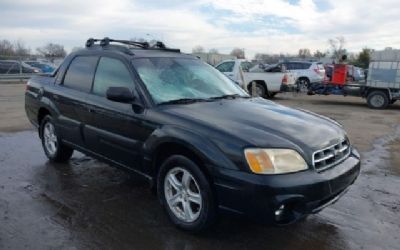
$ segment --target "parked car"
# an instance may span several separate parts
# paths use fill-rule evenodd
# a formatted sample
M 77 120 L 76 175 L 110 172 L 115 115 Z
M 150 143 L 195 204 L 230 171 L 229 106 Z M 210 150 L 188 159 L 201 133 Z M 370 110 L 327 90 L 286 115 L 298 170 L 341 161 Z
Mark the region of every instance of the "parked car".
M 242 82 L 240 74 L 240 66 L 243 72 L 244 82 L 242 87 L 250 93 L 252 93 L 252 82 L 255 82 L 255 96 L 270 98 L 274 97 L 277 93 L 281 92 L 281 85 L 284 80 L 287 85 L 294 85 L 296 81 L 295 75 L 291 73 L 281 69 L 279 71 L 269 72 L 264 70 L 264 66 L 260 67 L 260 71 L 256 71 L 253 64 L 243 59 L 237 59 L 235 60 L 226 60 L 217 65 L 216 68 L 217 69 L 231 79 L 236 82 Z
M 286 224 L 296 221 L 311 213 L 316 213 L 339 198 L 357 178 L 360 170 L 360 156 L 349 140 L 342 126 L 329 118 L 309 112 L 286 107 L 261 98 L 251 98 L 246 92 L 213 68 L 195 57 L 167 48 L 161 43 L 152 48 L 145 43 L 117 40 L 120 43 L 139 47 L 135 49 L 110 44 L 110 39 L 103 39 L 99 46 L 92 40 L 87 41 L 87 48 L 70 54 L 54 74 L 35 76 L 28 81 L 25 97 L 25 108 L 29 120 L 37 127 L 44 151 L 51 162 L 66 162 L 76 150 L 121 168 L 144 176 L 158 195 L 159 199 L 172 223 L 182 229 L 194 231 L 205 229 L 215 221 L 218 210 L 243 215 L 258 221 Z
M 24 61 L 24 63 L 28 64 L 30 66 L 39 70 L 44 73 L 52 73 L 55 69 L 55 68 L 47 64 L 35 61 Z
M 287 70 L 296 74 L 297 79 L 299 84 L 304 86 L 308 86 L 310 83 L 321 82 L 324 80 L 325 73 L 325 69 L 323 64 L 319 62 L 313 62 L 293 61 L 288 61 L 280 63 L 277 66 L 284 65 Z
M 348 78 L 349 78 L 353 81 L 365 81 L 365 77 L 366 78 L 364 73 L 364 69 L 351 65 L 347 65 L 347 72 Z
M 37 69 L 32 67 L 29 65 L 19 61 L 13 60 L 0 60 L 0 74 L 11 74 L 30 73 L 40 73 L 40 70 Z

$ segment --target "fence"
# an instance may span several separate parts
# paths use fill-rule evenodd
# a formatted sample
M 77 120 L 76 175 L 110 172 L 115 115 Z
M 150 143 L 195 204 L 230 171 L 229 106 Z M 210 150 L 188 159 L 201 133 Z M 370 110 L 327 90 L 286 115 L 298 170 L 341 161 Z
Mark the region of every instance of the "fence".
M 50 73 L 56 69 L 61 62 L 62 62 L 63 58 L 42 58 L 35 56 L 16 56 L 0 55 L 0 82 L 13 82 L 17 81 L 22 82 L 37 74 L 46 73 Z

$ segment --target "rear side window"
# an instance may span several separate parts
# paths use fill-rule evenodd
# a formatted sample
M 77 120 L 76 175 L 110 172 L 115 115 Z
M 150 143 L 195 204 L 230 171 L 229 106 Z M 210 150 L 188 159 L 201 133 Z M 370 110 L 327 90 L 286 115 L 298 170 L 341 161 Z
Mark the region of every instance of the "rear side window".
M 250 68 L 254 67 L 253 66 L 250 62 L 241 62 L 241 67 L 243 71 L 248 72 Z
M 312 64 L 310 63 L 302 63 L 301 66 L 302 69 L 309 69 Z
M 216 67 L 220 72 L 232 72 L 233 70 L 233 69 L 235 62 L 225 62 L 221 64 Z
M 106 92 L 109 87 L 126 87 L 132 90 L 133 84 L 132 79 L 126 66 L 120 60 L 106 57 L 102 57 L 99 62 L 95 76 L 93 88 L 93 93 L 102 96 L 106 96 Z
M 66 73 L 63 84 L 64 86 L 81 91 L 88 92 L 90 91 L 95 70 L 98 58 L 94 56 L 79 56 L 74 58 L 69 67 Z

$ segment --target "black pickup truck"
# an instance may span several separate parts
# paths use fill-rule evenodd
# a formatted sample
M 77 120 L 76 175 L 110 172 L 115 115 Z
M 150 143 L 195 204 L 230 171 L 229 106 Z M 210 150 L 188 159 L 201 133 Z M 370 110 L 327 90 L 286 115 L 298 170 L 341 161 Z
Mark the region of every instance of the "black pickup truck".
M 211 225 L 220 211 L 244 215 L 259 221 L 287 224 L 318 211 L 337 200 L 357 178 L 360 168 L 360 156 L 350 142 L 341 125 L 331 119 L 309 112 L 289 108 L 261 98 L 251 98 L 248 94 L 218 71 L 197 58 L 166 47 L 161 42 L 154 45 L 106 38 L 102 40 L 89 39 L 86 48 L 69 55 L 54 74 L 34 77 L 27 83 L 25 105 L 28 118 L 37 127 L 45 153 L 50 160 L 58 162 L 68 161 L 74 149 L 112 165 L 141 175 L 148 179 L 171 221 L 180 228 L 193 231 L 201 230 Z

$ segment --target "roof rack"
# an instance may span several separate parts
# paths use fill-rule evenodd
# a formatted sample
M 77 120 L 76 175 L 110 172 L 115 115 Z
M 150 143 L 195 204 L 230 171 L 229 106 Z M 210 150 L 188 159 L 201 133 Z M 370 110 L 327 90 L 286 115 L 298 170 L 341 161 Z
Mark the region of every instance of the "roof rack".
M 106 37 L 102 39 L 98 39 L 90 38 L 86 41 L 86 47 L 88 48 L 93 46 L 97 42 L 101 42 L 98 44 L 102 47 L 104 47 L 110 45 L 110 43 L 118 43 L 133 46 L 144 49 L 157 49 L 175 52 L 180 52 L 180 49 L 175 49 L 167 48 L 163 42 L 157 41 L 154 45 L 150 46 L 151 45 L 147 42 L 140 42 L 125 40 L 121 40 L 111 39 L 107 37 Z

